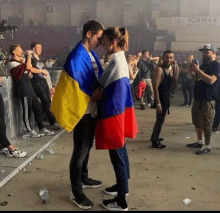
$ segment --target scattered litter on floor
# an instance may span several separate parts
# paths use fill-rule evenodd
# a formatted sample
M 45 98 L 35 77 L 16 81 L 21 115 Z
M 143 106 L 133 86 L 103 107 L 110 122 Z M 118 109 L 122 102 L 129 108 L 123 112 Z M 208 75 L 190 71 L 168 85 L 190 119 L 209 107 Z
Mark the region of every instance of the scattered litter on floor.
M 190 187 L 194 190 L 196 189 L 194 187 Z
M 7 196 L 13 196 L 15 194 L 11 193 Z
M 42 153 L 41 153 L 35 158 L 38 160 L 42 160 L 44 157 Z
M 56 154 L 54 153 L 56 152 L 51 149 L 47 149 L 48 153 L 52 154 L 50 155 Z
M 190 139 L 190 137 L 186 137 L 186 139 Z
M 184 204 L 187 205 L 191 202 L 191 200 L 187 198 L 183 200 Z
M 5 202 L 0 203 L 1 206 L 5 206 L 9 203 L 7 201 L 3 201 Z

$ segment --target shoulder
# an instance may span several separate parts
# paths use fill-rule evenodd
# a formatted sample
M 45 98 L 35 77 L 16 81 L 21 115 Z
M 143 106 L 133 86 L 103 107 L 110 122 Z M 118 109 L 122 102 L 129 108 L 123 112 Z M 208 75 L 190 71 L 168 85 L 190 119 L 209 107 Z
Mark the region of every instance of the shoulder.
M 7 65 L 9 69 L 9 70 L 22 64 L 16 61 L 10 61 L 10 63 L 9 61 Z

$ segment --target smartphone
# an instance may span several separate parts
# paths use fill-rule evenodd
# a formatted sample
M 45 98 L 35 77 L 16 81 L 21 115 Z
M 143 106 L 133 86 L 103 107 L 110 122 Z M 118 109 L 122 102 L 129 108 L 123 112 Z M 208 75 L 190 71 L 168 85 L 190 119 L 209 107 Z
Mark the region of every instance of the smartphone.
M 193 63 L 197 65 L 198 65 L 198 60 L 194 59 L 193 58 L 192 63 Z

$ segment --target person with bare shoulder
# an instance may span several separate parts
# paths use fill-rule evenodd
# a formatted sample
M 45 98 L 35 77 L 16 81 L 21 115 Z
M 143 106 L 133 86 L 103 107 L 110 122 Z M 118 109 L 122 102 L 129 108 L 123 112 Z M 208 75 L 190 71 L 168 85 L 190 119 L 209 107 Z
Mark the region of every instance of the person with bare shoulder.
M 151 148 L 155 148 L 162 149 L 166 147 L 165 145 L 161 144 L 161 141 L 165 139 L 159 137 L 165 118 L 165 117 L 168 112 L 169 115 L 170 99 L 170 85 L 172 81 L 176 85 L 179 74 L 179 69 L 174 59 L 174 54 L 172 51 L 168 50 L 164 52 L 163 57 L 163 63 L 155 69 L 153 77 L 153 87 L 155 99 L 156 111 L 156 120 L 151 138 L 152 144 Z

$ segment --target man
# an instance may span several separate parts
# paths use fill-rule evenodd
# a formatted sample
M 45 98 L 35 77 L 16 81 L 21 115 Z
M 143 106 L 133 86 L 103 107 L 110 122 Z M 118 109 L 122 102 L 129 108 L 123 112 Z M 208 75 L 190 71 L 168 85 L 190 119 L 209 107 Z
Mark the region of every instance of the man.
M 184 66 L 182 67 L 183 77 L 184 79 L 182 83 L 182 91 L 184 98 L 184 103 L 180 106 L 190 106 L 192 105 L 193 93 L 194 82 L 192 81 L 190 69 L 190 63 L 191 65 L 193 58 L 194 60 L 194 54 L 193 56 L 192 54 L 188 56 L 188 60 Z
M 198 140 L 196 143 L 191 144 L 187 144 L 187 147 L 196 148 L 202 148 L 195 153 L 199 155 L 210 153 L 211 151 L 210 141 L 211 139 L 212 126 L 214 118 L 215 110 L 215 101 L 217 100 L 220 83 L 220 67 L 219 63 L 215 60 L 215 56 L 216 48 L 213 44 L 206 44 L 203 48 L 198 51 L 202 51 L 203 57 L 203 63 L 201 66 L 191 63 L 192 78 L 196 80 L 194 88 L 194 100 L 192 108 L 192 121 L 195 126 Z M 205 145 L 202 139 L 202 135 L 203 131 L 205 138 Z
M 48 84 L 46 79 L 44 75 L 42 74 L 37 73 L 33 73 L 33 78 L 31 79 L 32 85 L 37 96 L 38 97 L 40 98 L 42 109 L 43 107 L 44 112 L 46 115 L 50 124 L 54 130 L 59 130 L 60 128 L 58 124 L 57 125 L 56 120 L 53 114 L 51 113 L 50 108 L 51 103 L 50 92 Z M 32 57 L 31 60 L 32 65 L 34 68 L 42 70 L 41 61 L 40 54 L 41 56 L 42 50 L 42 45 L 38 42 L 32 42 L 31 44 L 31 48 L 33 51 Z
M 83 192 L 81 188 L 96 188 L 101 186 L 102 182 L 88 178 L 88 168 L 89 153 L 93 145 L 96 123 L 96 119 L 93 113 L 94 111 L 94 103 L 91 99 L 93 93 L 99 86 L 98 80 L 103 71 L 97 56 L 92 50 L 96 48 L 101 44 L 103 31 L 103 25 L 93 19 L 84 24 L 83 29 L 83 36 L 82 41 L 80 41 L 68 56 L 60 76 L 53 99 L 51 106 L 51 110 L 55 117 L 59 125 L 69 132 L 74 131 L 73 137 L 74 141 L 74 148 L 72 158 L 70 162 L 70 177 L 72 189 L 70 196 L 70 200 L 76 204 L 80 209 L 89 209 L 93 207 L 93 202 L 89 200 Z
M 179 73 L 179 69 L 175 61 L 174 60 L 174 54 L 172 51 L 168 50 L 164 52 L 163 57 L 163 64 L 155 69 L 153 77 L 153 87 L 155 96 L 156 112 L 156 120 L 151 138 L 152 144 L 151 148 L 155 148 L 162 149 L 166 147 L 165 145 L 161 144 L 161 140 L 163 140 L 163 139 L 159 137 L 167 112 L 169 113 L 170 101 L 170 85 L 172 80 L 175 85 L 177 82 Z
M 143 58 L 138 63 L 138 68 L 140 72 L 140 74 L 141 80 L 145 82 L 146 84 L 146 89 L 149 96 L 149 106 L 152 107 L 154 103 L 154 94 L 151 77 L 151 73 L 152 73 L 155 67 L 155 62 L 157 63 L 159 59 L 159 57 L 151 58 L 148 50 L 147 50 L 143 52 Z M 141 100 L 141 104 L 140 108 L 141 110 L 145 110 L 145 104 L 144 100 L 145 92 L 144 90 Z
M 54 64 L 56 61 L 57 60 L 54 60 L 50 58 L 50 59 L 45 62 L 45 66 L 49 68 L 52 68 Z
M 9 141 L 6 134 L 5 114 L 5 111 L 3 98 L 1 92 L 0 94 L 0 139 L 1 137 L 0 144 L 0 154 L 4 154 L 8 157 L 22 158 L 26 156 L 27 153 L 26 152 L 17 150 Z M 0 77 L 0 82 L 2 82 L 2 77 Z
M 31 83 L 30 79 L 32 76 L 33 78 L 32 73 L 40 73 L 44 75 L 48 75 L 48 72 L 45 70 L 40 70 L 32 67 L 31 62 L 31 55 L 32 51 L 27 51 L 27 59 L 25 63 L 25 61 L 23 51 L 18 43 L 10 46 L 9 51 L 9 52 L 12 57 L 13 58 L 9 61 L 8 65 L 10 72 L 16 83 L 16 89 L 17 95 L 20 99 L 23 107 L 23 121 L 28 133 L 26 136 L 31 137 L 38 137 L 42 136 L 47 135 L 49 136 L 54 134 L 54 132 L 52 132 L 44 128 L 42 117 L 42 113 L 40 103 L 35 93 Z M 39 130 L 39 134 L 34 131 L 31 126 L 30 121 L 31 113 L 33 109 L 34 116 Z
M 5 65 L 6 57 L 4 53 L 3 54 L 2 49 L 0 46 L 0 66 L 4 66 Z

